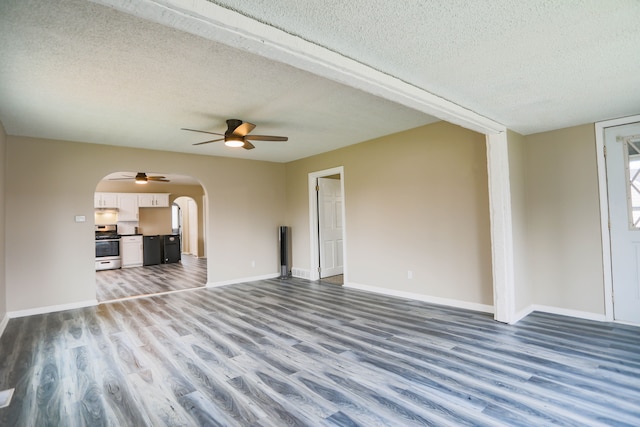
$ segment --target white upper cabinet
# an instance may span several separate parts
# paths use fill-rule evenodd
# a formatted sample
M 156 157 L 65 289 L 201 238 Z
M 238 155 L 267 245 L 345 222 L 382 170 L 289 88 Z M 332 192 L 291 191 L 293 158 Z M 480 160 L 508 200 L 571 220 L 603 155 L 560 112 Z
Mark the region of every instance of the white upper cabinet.
M 117 193 L 106 193 L 96 192 L 94 196 L 94 208 L 118 208 L 118 202 Z
M 169 207 L 169 193 L 138 193 L 138 207 Z
M 138 207 L 169 207 L 169 193 L 120 193 L 96 192 L 94 200 L 94 208 L 116 208 L 119 210 L 118 221 L 138 221 Z
M 138 200 L 138 193 L 119 193 L 118 196 L 118 221 L 138 221 L 139 217 Z

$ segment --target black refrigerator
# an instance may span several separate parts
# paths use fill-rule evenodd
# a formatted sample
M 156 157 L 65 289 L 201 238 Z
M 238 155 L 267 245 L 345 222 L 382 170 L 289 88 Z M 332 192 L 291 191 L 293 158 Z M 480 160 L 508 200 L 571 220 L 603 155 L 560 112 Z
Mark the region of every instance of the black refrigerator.
M 143 265 L 154 265 L 162 263 L 162 248 L 161 239 L 159 235 L 151 235 L 147 236 L 143 236 Z
M 181 261 L 181 254 L 180 235 L 165 235 L 161 236 L 163 241 L 163 263 L 175 263 Z

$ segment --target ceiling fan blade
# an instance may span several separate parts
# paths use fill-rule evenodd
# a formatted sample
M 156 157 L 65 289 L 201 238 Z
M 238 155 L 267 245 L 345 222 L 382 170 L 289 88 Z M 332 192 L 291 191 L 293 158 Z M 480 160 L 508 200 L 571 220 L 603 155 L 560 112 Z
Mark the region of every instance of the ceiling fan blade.
M 224 136 L 224 134 L 217 133 L 213 132 L 198 130 L 195 129 L 181 128 L 181 130 L 191 131 L 196 132 L 210 134 Z
M 288 137 L 279 136 L 261 135 L 247 135 L 244 139 L 251 140 L 274 141 L 288 141 Z
M 149 180 L 147 181 L 162 182 L 170 182 L 170 180 L 166 179 L 155 179 L 151 177 L 147 179 Z
M 224 138 L 219 138 L 221 139 L 216 139 L 202 142 L 191 144 L 194 145 L 200 145 L 215 142 L 224 140 Z
M 130 180 L 136 178 L 134 177 L 124 177 L 120 178 L 111 178 L 108 180 Z
M 152 180 L 157 181 L 163 180 L 167 177 L 161 176 L 151 176 L 147 177 L 148 180 Z
M 227 129 L 225 132 L 225 136 L 229 136 L 233 135 L 233 132 L 243 123 L 242 120 L 236 119 L 230 119 L 226 120 L 227 125 Z
M 228 129 L 226 135 L 227 136 L 239 136 L 243 137 L 253 130 L 256 126 L 254 124 L 247 122 L 243 122 L 239 120 L 235 119 L 230 119 L 232 120 L 227 120 L 228 125 Z
M 243 148 L 247 150 L 250 150 L 255 148 L 255 146 L 248 141 L 246 139 L 244 142 Z

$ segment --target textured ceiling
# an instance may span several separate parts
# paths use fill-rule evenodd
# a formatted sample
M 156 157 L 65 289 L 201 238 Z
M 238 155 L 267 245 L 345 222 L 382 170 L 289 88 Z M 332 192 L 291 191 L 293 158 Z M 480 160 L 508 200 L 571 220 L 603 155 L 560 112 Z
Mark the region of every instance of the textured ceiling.
M 640 0 L 435 0 L 394 2 L 386 0 L 326 0 L 322 1 L 278 0 L 213 0 L 213 2 L 323 46 L 480 113 L 523 134 L 527 134 L 640 113 Z
M 640 2 L 634 0 L 586 1 L 462 1 L 454 0 L 398 2 L 363 0 L 313 2 L 297 0 L 244 1 L 168 0 L 60 0 L 3 0 L 0 6 L 0 118 L 8 134 L 275 161 L 289 161 L 426 124 L 448 115 L 430 114 L 379 96 L 382 92 L 346 86 L 351 81 L 296 64 L 273 61 L 248 42 L 247 30 L 265 24 L 276 28 L 272 39 L 258 40 L 267 51 L 272 40 L 292 36 L 303 53 L 317 48 L 343 57 L 426 94 L 431 93 L 524 134 L 640 113 Z M 220 143 L 192 146 L 207 136 L 181 131 L 181 126 L 223 133 L 226 118 L 237 118 L 256 123 L 255 134 L 288 135 L 289 142 L 256 142 L 252 151 L 229 149 Z M 228 20 L 227 31 L 236 38 L 223 40 L 209 27 L 205 10 Z M 346 68 L 339 72 L 356 80 Z

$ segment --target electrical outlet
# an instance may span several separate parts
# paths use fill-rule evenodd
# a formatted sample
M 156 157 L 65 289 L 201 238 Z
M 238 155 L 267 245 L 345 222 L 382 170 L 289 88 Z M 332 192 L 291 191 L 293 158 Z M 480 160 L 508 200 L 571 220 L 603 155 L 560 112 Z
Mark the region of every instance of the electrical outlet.
M 251 265 L 254 269 L 256 265 L 256 264 L 255 260 L 252 260 Z
M 413 279 L 413 271 L 409 270 L 408 269 L 407 275 L 408 279 Z

